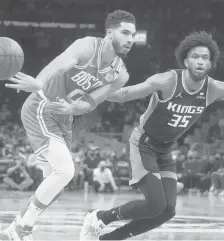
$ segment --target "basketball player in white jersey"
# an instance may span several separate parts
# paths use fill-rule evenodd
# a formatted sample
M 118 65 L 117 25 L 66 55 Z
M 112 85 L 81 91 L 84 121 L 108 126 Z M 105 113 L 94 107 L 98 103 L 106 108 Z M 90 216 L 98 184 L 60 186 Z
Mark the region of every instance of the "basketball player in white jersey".
M 215 80 L 208 75 L 210 71 L 215 69 L 219 56 L 219 49 L 216 43 L 208 33 L 204 32 L 195 32 L 186 37 L 180 44 L 176 52 L 176 58 L 179 64 L 180 68 L 151 76 L 144 82 L 136 85 L 122 88 L 108 97 L 108 101 L 123 102 L 143 98 L 147 96 L 152 95 L 148 106 L 144 114 L 142 114 L 139 120 L 139 124 L 134 127 L 130 134 L 127 144 L 128 155 L 130 160 L 132 177 L 129 184 L 134 185 L 143 193 L 144 199 L 131 201 L 109 210 L 95 210 L 87 213 L 80 235 L 80 240 L 124 240 L 141 234 L 156 228 L 160 226 L 175 216 L 175 211 L 177 195 L 177 183 L 176 166 L 171 154 L 172 149 L 177 141 L 198 119 L 210 104 L 217 100 L 224 100 L 224 83 L 220 81 Z M 106 225 L 119 220 L 131 220 L 130 222 L 120 227 L 109 233 L 102 234 L 102 230 Z
M 28 138 L 38 160 L 46 163 L 46 168 L 43 170 L 45 179 L 39 186 L 26 207 L 9 227 L 0 233 L 0 240 L 32 240 L 32 229 L 38 216 L 48 207 L 70 181 L 73 177 L 75 169 L 70 151 L 72 138 L 72 116 L 88 112 L 92 110 L 100 103 L 107 99 L 108 95 L 113 92 L 124 86 L 128 80 L 129 76 L 123 64 L 122 57 L 125 57 L 130 50 L 133 44 L 136 31 L 135 24 L 135 19 L 132 14 L 122 10 L 118 10 L 108 15 L 105 23 L 106 35 L 104 39 L 91 37 L 87 37 L 77 40 L 60 55 L 53 60 L 50 64 L 46 66 L 36 78 L 20 73 L 10 80 L 15 83 L 5 85 L 8 87 L 29 92 L 33 92 L 27 99 L 23 105 L 21 114 L 23 124 L 26 130 Z

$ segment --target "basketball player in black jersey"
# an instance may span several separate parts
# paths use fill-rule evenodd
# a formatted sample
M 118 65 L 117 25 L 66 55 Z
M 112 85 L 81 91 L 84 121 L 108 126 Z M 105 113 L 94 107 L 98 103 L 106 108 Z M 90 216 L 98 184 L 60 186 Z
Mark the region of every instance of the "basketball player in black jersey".
M 184 39 L 180 44 L 176 51 L 176 58 L 181 69 L 177 70 L 173 70 L 163 73 L 157 74 L 149 78 L 145 82 L 129 87 L 125 87 L 110 95 L 108 100 L 118 102 L 123 102 L 143 98 L 152 94 L 148 107 L 144 114 L 140 117 L 139 124 L 132 131 L 128 143 L 128 147 L 132 173 L 132 178 L 129 185 L 134 185 L 139 188 L 144 195 L 145 199 L 132 201 L 107 211 L 99 210 L 95 210 L 87 213 L 80 235 L 81 240 L 97 239 L 102 240 L 123 240 L 146 232 L 158 227 L 175 216 L 175 210 L 177 194 L 177 182 L 176 167 L 171 155 L 172 149 L 176 142 L 197 120 L 209 105 L 216 100 L 224 98 L 224 83 L 215 80 L 208 76 L 208 72 L 215 69 L 219 56 L 219 49 L 216 43 L 208 33 L 204 32 L 195 32 Z M 107 224 L 118 220 L 132 220 L 127 224 L 111 232 L 101 235 L 102 230 Z

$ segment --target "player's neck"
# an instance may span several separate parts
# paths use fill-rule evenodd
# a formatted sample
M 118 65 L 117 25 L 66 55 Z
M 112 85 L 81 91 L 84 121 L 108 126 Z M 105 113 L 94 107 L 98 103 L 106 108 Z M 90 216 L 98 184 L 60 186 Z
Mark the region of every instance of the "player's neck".
M 188 70 L 184 70 L 183 73 L 183 80 L 188 90 L 192 92 L 196 91 L 200 89 L 204 83 L 206 77 L 200 80 L 196 81 L 193 79 L 189 71 Z
M 116 55 L 114 50 L 112 46 L 110 41 L 106 38 L 104 40 L 104 44 L 102 49 L 101 62 L 101 68 L 104 68 L 110 65 L 117 55 Z

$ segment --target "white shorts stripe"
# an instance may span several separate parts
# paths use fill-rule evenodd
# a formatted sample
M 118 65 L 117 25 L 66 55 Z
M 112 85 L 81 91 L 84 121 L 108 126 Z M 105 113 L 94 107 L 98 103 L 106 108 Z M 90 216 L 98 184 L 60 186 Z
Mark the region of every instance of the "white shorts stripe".
M 49 146 L 47 145 L 49 144 L 47 144 L 43 146 L 38 149 L 33 153 L 35 154 L 39 154 L 37 153 L 42 151 L 42 149 L 43 149 Z
M 43 158 L 39 157 L 41 156 L 36 156 L 36 160 L 42 162 L 48 162 L 47 159 Z
M 40 127 L 42 131 L 43 135 L 49 138 L 53 138 L 63 143 L 65 143 L 64 139 L 48 131 L 46 125 L 44 121 L 43 114 L 43 112 L 44 106 L 48 103 L 44 100 L 42 100 L 39 105 L 37 111 L 37 118 L 39 122 Z
M 47 159 L 46 158 L 39 156 L 37 156 L 36 159 L 43 160 L 43 161 Z
M 48 144 L 47 144 L 43 146 L 38 149 L 33 153 L 36 155 L 38 155 L 46 149 L 48 149 Z

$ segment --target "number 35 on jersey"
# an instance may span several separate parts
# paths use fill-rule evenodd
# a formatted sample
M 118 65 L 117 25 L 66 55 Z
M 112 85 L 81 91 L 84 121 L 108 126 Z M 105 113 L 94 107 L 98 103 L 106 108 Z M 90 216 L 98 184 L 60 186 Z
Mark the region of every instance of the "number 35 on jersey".
M 185 128 L 187 127 L 189 123 L 191 118 L 192 118 L 192 115 L 183 115 L 183 116 L 181 115 L 173 114 L 173 117 L 168 124 L 169 125 L 173 127 L 181 127 Z
M 168 123 L 169 126 L 175 127 L 179 127 L 186 128 L 189 124 L 194 116 L 202 113 L 204 109 L 204 107 L 198 106 L 189 106 L 177 104 L 170 102 L 167 107 L 167 110 L 174 112 L 169 122 Z

